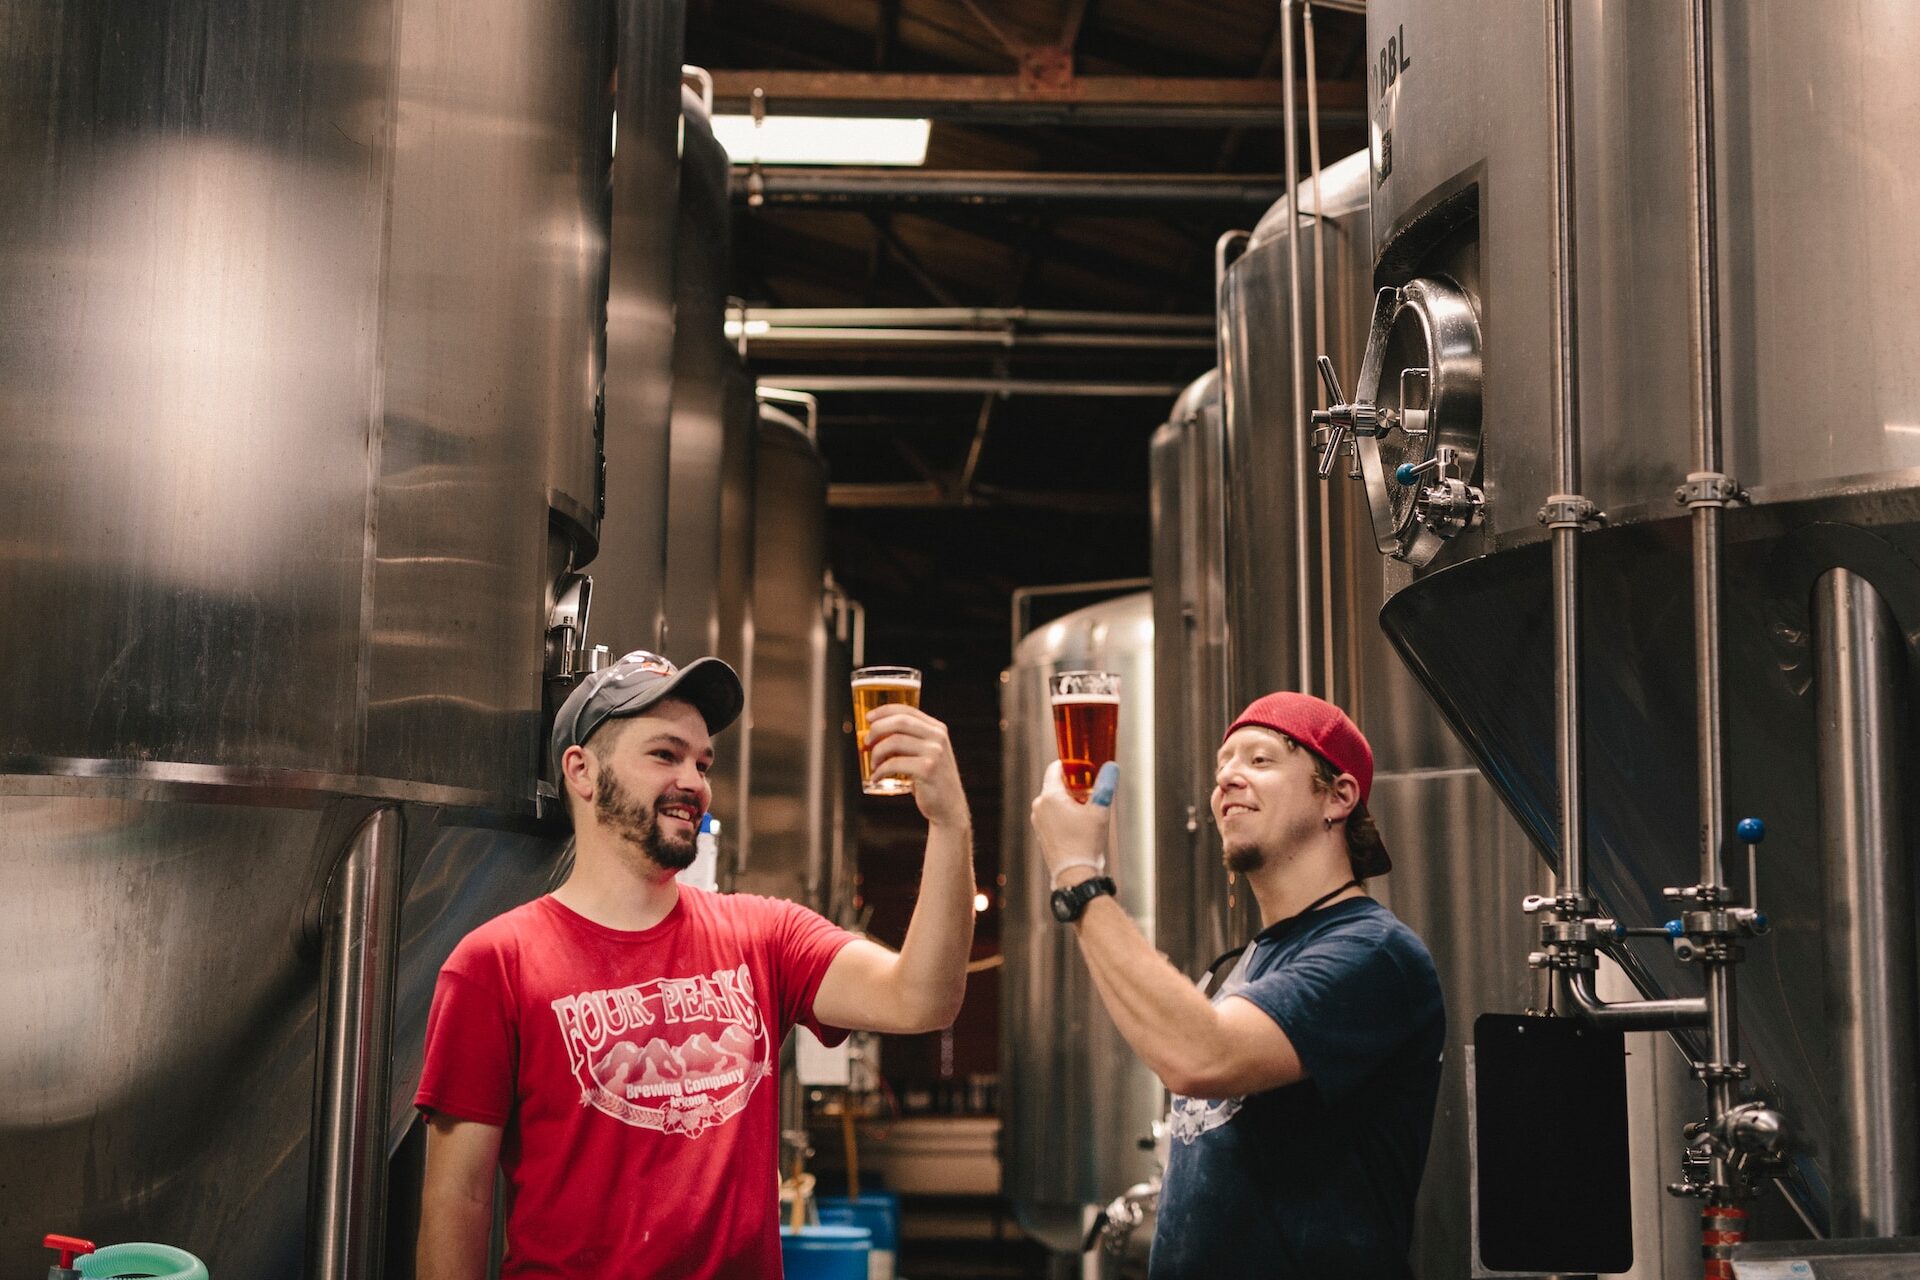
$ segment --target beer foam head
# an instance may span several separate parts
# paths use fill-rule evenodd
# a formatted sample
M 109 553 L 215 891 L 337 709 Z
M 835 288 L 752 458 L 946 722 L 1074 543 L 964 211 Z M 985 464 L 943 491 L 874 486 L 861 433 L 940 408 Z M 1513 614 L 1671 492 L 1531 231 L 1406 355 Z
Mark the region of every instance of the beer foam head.
M 1068 693 L 1070 694 L 1051 694 L 1052 705 L 1077 705 L 1094 704 L 1119 705 L 1121 700 L 1119 694 Z
M 918 676 L 894 676 L 867 677 L 854 679 L 851 683 L 851 688 L 857 689 L 866 688 L 919 688 L 922 682 Z

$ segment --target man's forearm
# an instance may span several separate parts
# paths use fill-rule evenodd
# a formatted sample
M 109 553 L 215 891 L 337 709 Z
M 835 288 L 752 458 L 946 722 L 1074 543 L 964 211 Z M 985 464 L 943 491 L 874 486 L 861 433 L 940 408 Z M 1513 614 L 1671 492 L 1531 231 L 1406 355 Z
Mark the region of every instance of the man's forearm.
M 919 895 L 900 952 L 896 973 L 901 999 L 934 1028 L 950 1025 L 958 1011 L 965 992 L 965 969 L 970 957 L 975 917 L 973 902 L 975 890 L 970 825 L 930 825 Z
M 490 1201 L 478 1203 L 457 1197 L 432 1197 L 424 1199 L 416 1256 L 416 1275 L 419 1280 L 483 1280 L 487 1273 L 489 1240 L 492 1226 L 492 1205 Z
M 1079 946 L 1101 998 L 1121 1035 L 1155 1074 L 1170 1087 L 1183 1092 L 1186 1080 L 1211 1057 L 1218 1030 L 1214 1008 L 1196 986 L 1155 950 L 1114 897 L 1104 896 L 1094 899 L 1075 928 Z

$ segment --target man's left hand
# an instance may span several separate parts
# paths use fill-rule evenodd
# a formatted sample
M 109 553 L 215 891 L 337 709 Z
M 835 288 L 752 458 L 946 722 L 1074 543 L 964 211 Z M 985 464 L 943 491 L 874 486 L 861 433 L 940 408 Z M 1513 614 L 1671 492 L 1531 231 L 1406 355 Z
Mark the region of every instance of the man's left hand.
M 1031 804 L 1031 818 L 1051 884 L 1058 872 L 1074 863 L 1104 863 L 1110 825 L 1111 805 L 1118 781 L 1118 765 L 1110 761 L 1102 766 L 1089 802 L 1082 803 L 1065 788 L 1060 762 L 1056 761 L 1048 766 L 1040 795 Z M 1084 871 L 1081 878 L 1094 874 L 1091 870 Z

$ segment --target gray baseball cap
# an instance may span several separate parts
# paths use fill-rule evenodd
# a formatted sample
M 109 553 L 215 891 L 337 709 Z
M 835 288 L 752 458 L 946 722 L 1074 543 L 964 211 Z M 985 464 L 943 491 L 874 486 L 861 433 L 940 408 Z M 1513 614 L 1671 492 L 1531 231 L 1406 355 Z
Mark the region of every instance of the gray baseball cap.
M 719 658 L 703 657 L 679 669 L 668 659 L 647 651 L 633 651 L 585 679 L 573 690 L 556 715 L 551 740 L 552 757 L 556 763 L 569 747 L 583 744 L 600 725 L 610 719 L 640 714 L 663 699 L 675 697 L 696 707 L 713 735 L 732 724 L 744 707 L 744 690 L 735 671 Z

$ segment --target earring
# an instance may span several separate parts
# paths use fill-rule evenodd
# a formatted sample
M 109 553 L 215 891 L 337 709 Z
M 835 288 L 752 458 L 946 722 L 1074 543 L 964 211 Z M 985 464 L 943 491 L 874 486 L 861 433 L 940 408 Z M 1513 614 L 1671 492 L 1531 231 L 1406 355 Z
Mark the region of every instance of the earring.
M 1330 817 L 1323 819 L 1323 824 L 1326 830 L 1330 831 L 1334 824 L 1334 819 Z

